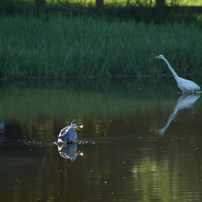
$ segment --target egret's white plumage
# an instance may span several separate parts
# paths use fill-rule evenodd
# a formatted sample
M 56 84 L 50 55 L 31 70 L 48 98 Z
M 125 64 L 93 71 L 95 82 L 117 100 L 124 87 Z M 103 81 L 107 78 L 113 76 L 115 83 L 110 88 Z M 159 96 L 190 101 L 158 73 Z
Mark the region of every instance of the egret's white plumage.
M 185 93 L 190 92 L 188 93 L 193 93 L 197 91 L 198 90 L 200 90 L 200 88 L 197 84 L 190 80 L 185 79 L 178 76 L 177 74 L 171 66 L 167 60 L 163 55 L 160 55 L 155 57 L 155 58 L 161 59 L 165 61 L 167 65 L 175 79 L 179 88 Z

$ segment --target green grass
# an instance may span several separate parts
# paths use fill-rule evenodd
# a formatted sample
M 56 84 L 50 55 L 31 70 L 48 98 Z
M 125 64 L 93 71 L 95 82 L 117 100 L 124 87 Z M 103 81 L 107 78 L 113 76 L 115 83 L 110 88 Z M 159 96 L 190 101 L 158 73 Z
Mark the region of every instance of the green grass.
M 66 18 L 59 15 L 35 17 L 31 15 L 26 17 L 22 16 L 14 16 L 1 17 L 0 22 L 0 78 L 58 78 L 77 77 L 124 76 L 142 76 L 170 74 L 163 61 L 155 60 L 154 56 L 164 54 L 170 62 L 173 67 L 180 75 L 194 73 L 198 75 L 202 75 L 202 59 L 201 55 L 202 49 L 201 43 L 202 39 L 201 30 L 199 26 L 192 24 L 187 25 L 183 23 L 170 23 L 158 25 L 151 23 L 137 23 L 131 20 L 127 21 L 109 20 L 105 18 L 77 17 Z

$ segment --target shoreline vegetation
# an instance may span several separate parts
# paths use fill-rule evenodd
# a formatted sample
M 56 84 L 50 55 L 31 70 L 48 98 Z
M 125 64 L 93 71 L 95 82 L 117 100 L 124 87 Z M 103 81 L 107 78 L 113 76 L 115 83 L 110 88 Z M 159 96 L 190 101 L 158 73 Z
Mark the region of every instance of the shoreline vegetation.
M 162 62 L 153 58 L 160 54 L 164 54 L 172 66 L 179 75 L 198 76 L 202 76 L 202 48 L 201 44 L 202 38 L 200 20 L 200 15 L 193 20 L 188 20 L 184 17 L 172 15 L 172 20 L 166 20 L 166 14 L 164 17 L 164 23 L 154 20 L 161 15 L 142 12 L 142 21 L 133 19 L 126 13 L 130 17 L 122 19 L 115 15 L 111 16 L 101 15 L 88 15 L 82 11 L 80 14 L 75 16 L 72 14 L 67 16 L 63 13 L 59 13 L 49 14 L 42 12 L 36 14 L 30 13 L 0 14 L 0 79 L 48 79 L 85 78 L 116 77 L 157 77 L 171 74 L 166 65 Z M 144 20 L 145 16 L 151 20 Z

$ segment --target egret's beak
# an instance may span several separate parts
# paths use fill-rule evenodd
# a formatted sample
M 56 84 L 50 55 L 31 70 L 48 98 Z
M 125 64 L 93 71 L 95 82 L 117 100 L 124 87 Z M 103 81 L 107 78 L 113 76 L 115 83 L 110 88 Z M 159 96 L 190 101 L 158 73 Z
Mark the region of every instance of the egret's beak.
M 155 56 L 157 57 L 153 57 L 155 58 L 159 58 L 159 56 Z

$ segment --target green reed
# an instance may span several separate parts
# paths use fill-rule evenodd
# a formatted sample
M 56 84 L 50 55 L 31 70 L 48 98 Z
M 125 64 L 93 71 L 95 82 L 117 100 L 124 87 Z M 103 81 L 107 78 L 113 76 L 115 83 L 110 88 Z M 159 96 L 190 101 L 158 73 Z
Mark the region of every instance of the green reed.
M 195 25 L 186 25 L 183 23 L 172 23 L 158 25 L 151 23 L 147 24 L 143 23 L 136 23 L 132 20 L 128 21 L 108 20 L 105 18 L 75 17 L 65 18 L 60 15 L 46 16 L 31 16 L 1 17 L 0 24 L 0 78 L 58 78 L 77 77 L 124 76 L 142 76 L 170 74 L 163 61 L 154 59 L 154 56 L 161 54 L 165 55 L 175 70 L 180 74 L 187 74 L 194 73 L 201 74 L 202 60 L 201 54 L 202 50 L 201 41 L 202 41 L 201 28 Z

